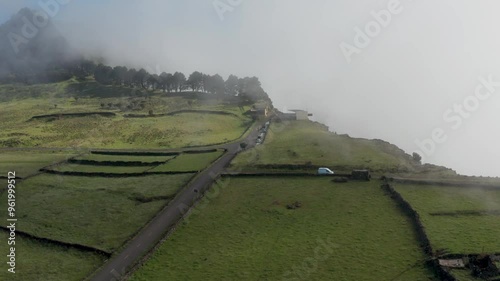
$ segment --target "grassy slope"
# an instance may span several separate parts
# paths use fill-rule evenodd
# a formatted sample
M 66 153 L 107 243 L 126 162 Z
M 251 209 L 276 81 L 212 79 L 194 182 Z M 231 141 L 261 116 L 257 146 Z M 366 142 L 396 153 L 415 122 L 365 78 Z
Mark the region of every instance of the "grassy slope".
M 16 274 L 7 273 L 7 264 L 2 263 L 2 269 L 0 273 L 0 280 L 25 281 L 23 280 L 36 281 L 73 281 L 82 280 L 96 269 L 105 260 L 102 256 L 94 254 L 81 252 L 81 251 L 48 245 L 29 239 L 16 236 Z M 0 231 L 0 239 L 2 242 L 0 245 L 0 251 L 7 256 L 8 253 L 8 244 L 3 242 L 7 240 L 8 234 L 4 231 Z M 6 257 L 2 259 L 6 261 Z
M 28 147 L 32 146 L 55 147 L 142 148 L 154 148 L 163 147 L 168 148 L 219 143 L 238 138 L 251 122 L 237 106 L 199 100 L 192 100 L 192 104 L 188 106 L 188 99 L 181 96 L 166 97 L 159 93 L 150 94 L 150 98 L 140 97 L 130 98 L 131 90 L 125 87 L 103 86 L 93 82 L 79 83 L 73 80 L 59 83 L 28 86 L 0 85 L 0 111 L 0 147 Z M 236 115 L 213 115 L 189 113 L 157 118 L 125 118 L 121 115 L 126 113 L 147 114 L 150 109 L 159 114 L 182 109 L 222 110 Z M 72 118 L 65 118 L 48 122 L 44 120 L 27 121 L 34 115 L 91 111 L 113 111 L 119 115 L 114 118 L 95 116 Z M 102 108 L 101 104 L 116 103 L 128 104 L 133 100 L 146 102 L 144 109 L 138 111 L 122 112 L 116 108 Z M 76 101 L 74 96 L 80 96 Z M 18 99 L 11 99 L 14 95 Z
M 374 171 L 385 170 L 412 170 L 408 155 L 396 147 L 382 141 L 350 138 L 344 135 L 337 135 L 328 131 L 326 127 L 318 123 L 307 121 L 293 121 L 295 122 L 272 123 L 268 134 L 265 143 L 255 149 L 240 154 L 233 162 L 235 168 L 250 167 L 254 164 L 304 164 L 309 161 L 313 164 L 343 169 L 348 171 L 354 168 L 368 168 Z
M 424 256 L 416 243 L 410 223 L 389 198 L 384 195 L 377 182 L 367 183 L 334 184 L 325 178 L 307 179 L 299 178 L 231 178 L 229 186 L 223 189 L 218 197 L 209 200 L 207 207 L 189 217 L 188 222 L 180 226 L 172 235 L 132 277 L 133 281 L 144 280 L 279 280 L 287 278 L 309 280 L 426 280 L 432 275 L 421 265 Z M 287 210 L 284 205 L 300 200 L 304 206 L 295 210 Z M 304 262 L 309 262 L 310 271 L 302 267 Z M 330 246 L 326 247 L 317 239 L 327 242 Z M 320 256 L 328 256 L 327 260 L 321 260 Z M 315 248 L 319 248 L 319 255 L 315 254 Z M 407 268 L 411 269 L 398 277 Z
M 419 186 L 396 184 L 395 188 L 415 209 L 420 215 L 425 227 L 432 245 L 437 249 L 447 249 L 453 253 L 463 253 L 500 252 L 500 246 L 497 240 L 492 237 L 500 237 L 500 221 L 498 215 L 489 215 L 475 216 L 471 215 L 451 216 L 431 216 L 430 213 L 441 212 L 468 211 L 499 211 L 500 201 L 500 190 L 489 190 L 469 188 L 440 187 L 428 186 Z
M 178 156 L 174 159 L 170 161 L 151 170 L 151 172 L 179 171 L 197 171 L 202 170 L 215 160 L 222 155 L 223 151 L 216 151 L 216 152 L 193 154 L 182 154 Z
M 18 208 L 17 215 L 22 223 L 18 225 L 20 230 L 39 236 L 66 242 L 77 243 L 98 248 L 107 251 L 112 251 L 120 246 L 135 232 L 159 211 L 177 191 L 181 187 L 190 179 L 192 174 L 182 175 L 154 176 L 132 178 L 97 178 L 45 175 L 41 175 L 28 179 L 17 186 Z M 0 209 L 0 217 L 6 217 L 6 210 Z M 6 192 L 0 199 L 6 203 Z M 151 202 L 141 203 L 152 199 L 156 199 Z
M 14 152 L 0 152 L 0 175 L 7 176 L 7 171 L 16 171 L 16 176 L 21 177 L 25 177 L 29 175 L 37 173 L 39 169 L 44 167 L 48 165 L 54 164 L 58 162 L 66 160 L 75 155 L 70 153 L 60 152 L 45 152 L 23 151 L 18 151 Z
M 141 173 L 145 171 L 154 167 L 155 166 L 100 166 L 90 165 L 68 164 L 64 164 L 66 165 L 61 165 L 53 168 L 53 170 L 65 172 L 73 172 L 96 173 L 113 173 L 117 174 L 130 173 Z
M 88 154 L 80 157 L 76 157 L 75 159 L 80 160 L 104 161 L 107 162 L 118 162 L 116 161 L 125 162 L 142 162 L 146 163 L 167 161 L 175 157 L 173 156 L 139 156 L 117 155 L 110 155 L 92 154 Z

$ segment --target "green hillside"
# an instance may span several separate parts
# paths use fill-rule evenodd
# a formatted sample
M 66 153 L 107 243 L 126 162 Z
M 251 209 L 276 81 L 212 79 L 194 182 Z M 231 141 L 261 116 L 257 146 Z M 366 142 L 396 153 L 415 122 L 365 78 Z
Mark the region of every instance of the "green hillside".
M 0 147 L 81 147 L 104 148 L 170 148 L 207 145 L 227 142 L 239 138 L 253 121 L 243 113 L 249 108 L 241 107 L 233 102 L 224 100 L 209 94 L 203 95 L 188 92 L 178 95 L 154 91 L 138 90 L 123 86 L 105 86 L 93 81 L 80 82 L 73 79 L 63 82 L 51 84 L 25 85 L 15 84 L 0 85 L 0 114 Z M 63 114 L 86 113 L 101 113 L 111 116 L 102 116 L 95 114 L 84 116 L 67 116 Z M 32 116 L 51 115 L 45 118 L 32 119 Z M 183 110 L 189 111 L 172 115 L 165 115 Z M 129 115 L 141 116 L 143 118 L 130 118 Z
M 243 152 L 232 162 L 232 169 L 257 170 L 279 168 L 283 169 L 289 164 L 294 169 L 293 165 L 298 165 L 302 170 L 307 169 L 314 173 L 314 167 L 321 166 L 329 167 L 335 170 L 349 172 L 353 169 L 368 169 L 375 172 L 384 173 L 391 173 L 418 172 L 425 170 L 423 166 L 413 160 L 410 156 L 396 146 L 381 140 L 371 140 L 351 137 L 330 132 L 327 127 L 319 123 L 310 121 L 286 121 L 282 122 L 272 122 L 264 143 L 254 149 Z M 436 167 L 431 167 L 431 171 L 455 174 L 452 170 Z

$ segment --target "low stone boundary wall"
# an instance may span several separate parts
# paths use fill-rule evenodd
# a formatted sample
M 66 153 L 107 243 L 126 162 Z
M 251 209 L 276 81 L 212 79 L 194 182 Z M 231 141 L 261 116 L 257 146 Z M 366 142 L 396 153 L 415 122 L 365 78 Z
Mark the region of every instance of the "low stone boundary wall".
M 68 248 L 73 248 L 81 251 L 88 252 L 93 252 L 104 256 L 108 259 L 111 255 L 111 253 L 95 248 L 79 244 L 73 243 L 68 243 L 50 239 L 39 237 L 36 236 L 16 229 L 16 235 L 18 235 L 21 237 L 32 239 L 42 243 Z M 0 230 L 1 229 L 5 231 L 10 231 L 9 229 L 3 226 L 0 226 Z
M 51 118 L 70 117 L 83 117 L 88 116 L 97 115 L 105 117 L 115 117 L 117 113 L 111 112 L 83 112 L 81 113 L 66 113 L 52 114 L 44 115 L 32 116 L 30 120 L 42 119 L 47 118 Z
M 386 183 L 380 187 L 396 202 L 398 206 L 403 212 L 406 215 L 410 218 L 413 227 L 416 233 L 418 241 L 425 254 L 427 255 L 429 259 L 428 264 L 436 273 L 440 280 L 447 281 L 456 281 L 456 278 L 454 277 L 447 271 L 439 265 L 439 261 L 434 257 L 434 253 L 429 239 L 425 231 L 425 228 L 422 223 L 419 215 L 405 199 L 390 185 Z

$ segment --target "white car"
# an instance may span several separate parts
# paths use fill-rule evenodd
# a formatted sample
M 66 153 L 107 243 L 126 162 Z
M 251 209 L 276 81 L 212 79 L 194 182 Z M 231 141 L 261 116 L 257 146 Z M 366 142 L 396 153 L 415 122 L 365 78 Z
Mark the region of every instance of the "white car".
M 322 168 L 318 168 L 318 175 L 333 175 L 334 173 L 333 171 L 328 168 L 324 167 L 320 167 Z

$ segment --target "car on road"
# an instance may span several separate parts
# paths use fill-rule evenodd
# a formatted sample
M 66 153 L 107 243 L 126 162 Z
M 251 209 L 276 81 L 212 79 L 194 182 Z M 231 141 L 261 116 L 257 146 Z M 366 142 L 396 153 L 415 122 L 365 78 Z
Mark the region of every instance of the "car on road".
M 318 168 L 318 172 L 317 170 L 318 175 L 333 175 L 334 173 L 331 169 L 324 167 Z

